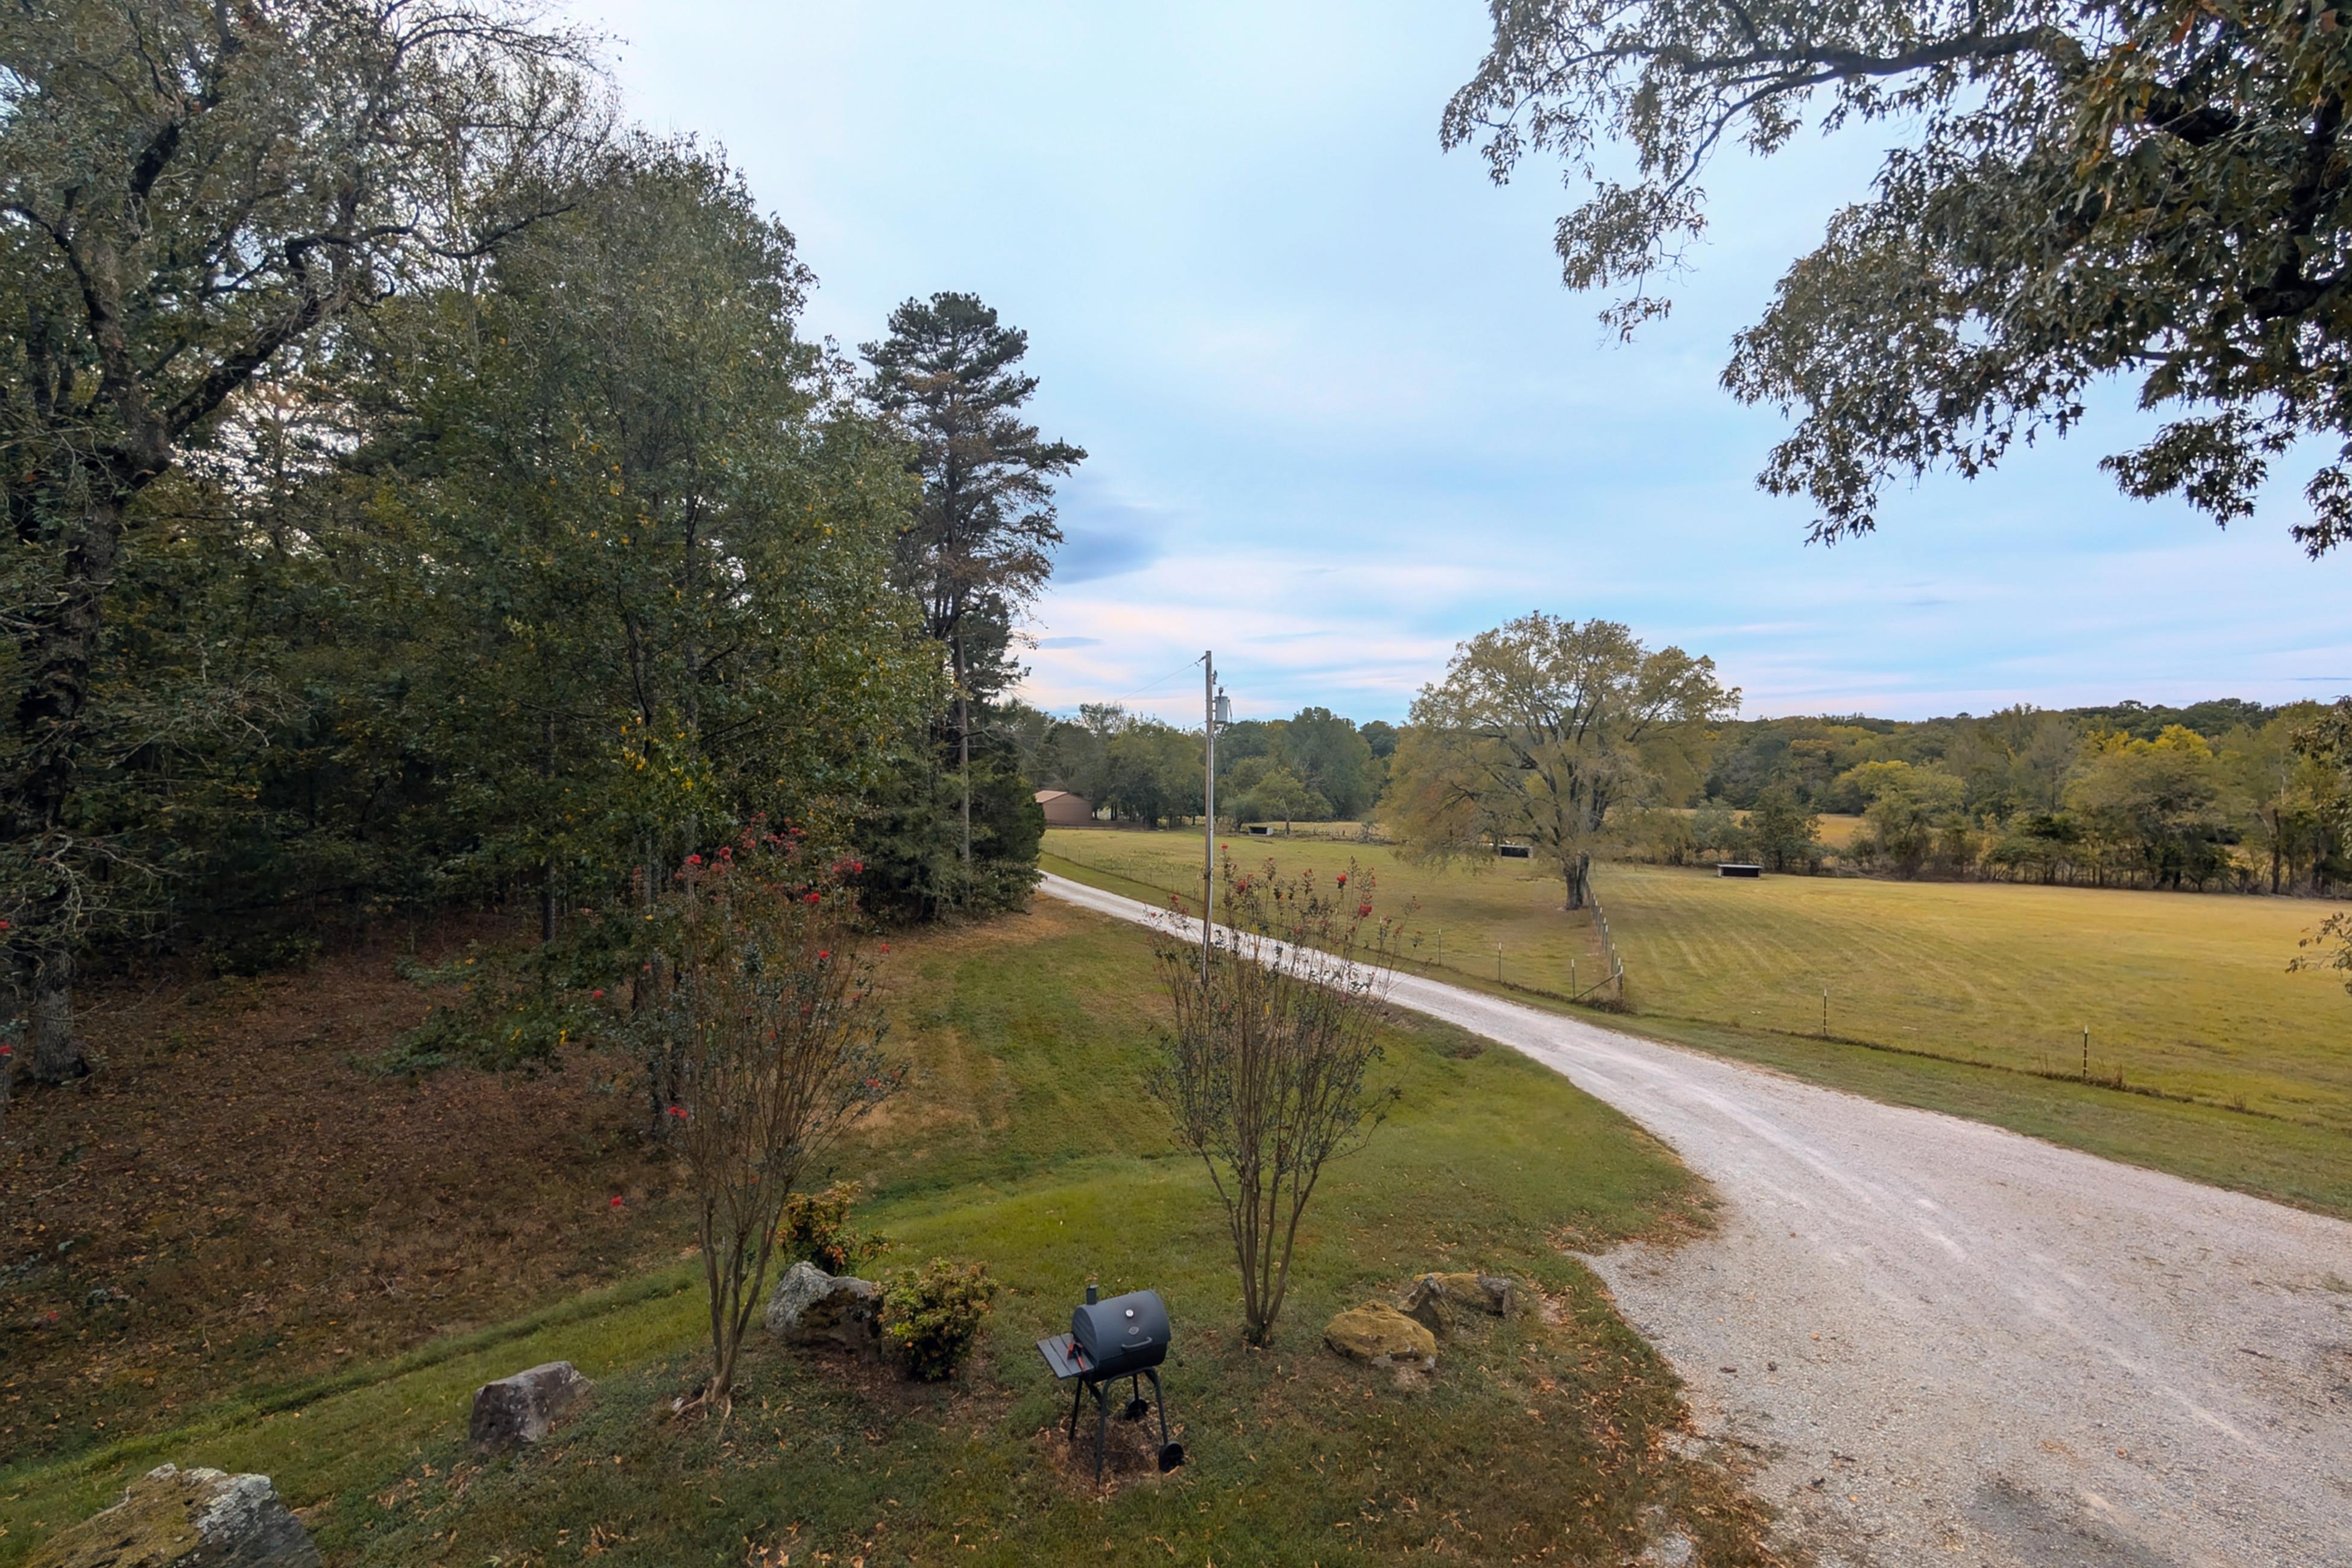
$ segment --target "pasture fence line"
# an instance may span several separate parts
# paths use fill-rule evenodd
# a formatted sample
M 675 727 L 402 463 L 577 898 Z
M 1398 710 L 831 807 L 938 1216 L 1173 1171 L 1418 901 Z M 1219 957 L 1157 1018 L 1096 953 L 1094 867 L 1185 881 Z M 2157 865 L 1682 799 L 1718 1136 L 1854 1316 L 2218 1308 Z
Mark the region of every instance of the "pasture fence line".
M 1571 1000 L 1580 1000 L 1605 987 L 1612 988 L 1612 1000 L 1622 1008 L 1624 1003 L 1624 971 L 1622 960 L 1613 941 L 1605 909 L 1589 873 L 1585 880 L 1586 898 L 1591 911 L 1604 961 L 1605 977 L 1581 991 L 1575 989 L 1571 965 Z

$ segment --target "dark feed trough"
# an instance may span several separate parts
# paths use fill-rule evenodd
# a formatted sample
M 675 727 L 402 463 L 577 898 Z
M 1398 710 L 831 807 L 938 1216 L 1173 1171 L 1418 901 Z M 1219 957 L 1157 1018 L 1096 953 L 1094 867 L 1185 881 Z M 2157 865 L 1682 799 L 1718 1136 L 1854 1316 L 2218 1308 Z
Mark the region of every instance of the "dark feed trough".
M 1158 1371 L 1168 1352 L 1171 1334 L 1166 1309 L 1155 1291 L 1139 1291 L 1099 1301 L 1096 1286 L 1087 1286 L 1087 1301 L 1073 1312 L 1070 1333 L 1037 1342 L 1039 1351 L 1056 1379 L 1076 1378 L 1067 1433 L 1074 1442 L 1084 1399 L 1091 1392 L 1098 1406 L 1096 1458 L 1096 1484 L 1102 1480 L 1111 1401 L 1108 1386 L 1122 1375 L 1130 1379 L 1130 1396 L 1119 1411 L 1122 1420 L 1138 1421 L 1156 1407 L 1161 1440 L 1156 1458 L 1160 1472 L 1171 1471 L 1184 1461 L 1183 1446 L 1171 1439 L 1163 1391 Z M 1141 1396 L 1140 1385 L 1148 1378 L 1154 1393 L 1149 1401 Z

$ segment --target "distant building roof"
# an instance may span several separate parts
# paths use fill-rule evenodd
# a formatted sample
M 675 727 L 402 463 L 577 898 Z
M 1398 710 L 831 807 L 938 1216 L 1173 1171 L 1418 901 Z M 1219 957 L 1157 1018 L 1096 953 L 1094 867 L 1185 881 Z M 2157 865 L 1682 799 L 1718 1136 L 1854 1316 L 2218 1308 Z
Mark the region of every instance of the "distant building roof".
M 1034 798 L 1035 802 L 1041 804 L 1048 800 L 1068 795 L 1069 791 L 1055 789 L 1045 789 L 1036 791 Z

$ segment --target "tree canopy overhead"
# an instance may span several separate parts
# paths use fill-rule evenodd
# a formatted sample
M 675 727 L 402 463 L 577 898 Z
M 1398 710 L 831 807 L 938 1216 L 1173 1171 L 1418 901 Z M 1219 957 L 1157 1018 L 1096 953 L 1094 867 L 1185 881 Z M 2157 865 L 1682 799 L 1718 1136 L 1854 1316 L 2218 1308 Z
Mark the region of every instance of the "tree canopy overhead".
M 2262 6 L 2236 0 L 1494 0 L 1492 51 L 1445 112 L 1446 145 L 1479 144 L 1499 181 L 1533 149 L 1559 154 L 1584 200 L 1559 222 L 1556 241 L 1570 287 L 1615 291 L 1603 319 L 1624 334 L 1669 308 L 1656 288 L 1706 227 L 1705 172 L 1726 141 L 1769 155 L 1806 126 L 1882 125 L 1891 141 L 1871 194 L 1834 215 L 1820 246 L 1790 267 L 1764 319 L 1739 335 L 1723 381 L 1744 402 L 1775 403 L 1799 422 L 1767 461 L 1763 487 L 1813 503 L 1812 538 L 1827 541 L 1871 530 L 1885 484 L 1939 468 L 1979 475 L 2020 440 L 2073 426 L 2091 384 L 2108 374 L 2137 377 L 2142 404 L 2167 416 L 2148 443 L 2103 460 L 2130 495 L 2178 494 L 2223 524 L 2249 514 L 2273 461 L 2306 435 L 2336 447 L 2305 486 L 2311 513 L 2293 533 L 2315 557 L 2352 538 L 2352 244 L 2346 232 L 2345 100 L 2352 83 L 2352 35 L 2336 10 L 2305 0 Z M 1612 144 L 1633 153 L 1630 179 L 1598 169 Z

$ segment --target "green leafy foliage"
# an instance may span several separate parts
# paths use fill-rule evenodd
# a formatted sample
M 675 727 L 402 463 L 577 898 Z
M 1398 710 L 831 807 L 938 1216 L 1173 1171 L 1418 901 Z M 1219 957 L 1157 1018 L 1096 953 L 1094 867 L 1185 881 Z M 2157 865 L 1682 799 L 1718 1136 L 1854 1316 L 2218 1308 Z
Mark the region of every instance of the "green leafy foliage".
M 935 1257 L 920 1267 L 896 1270 L 884 1281 L 879 1322 L 886 1343 L 908 1375 L 920 1381 L 942 1381 L 951 1376 L 973 1344 L 1000 1286 L 984 1263 L 956 1264 Z
M 1821 246 L 1791 267 L 1761 321 L 1740 335 L 1724 381 L 1738 396 L 1796 413 L 1800 423 L 1766 465 L 1765 488 L 1811 499 L 1817 538 L 1869 530 L 1886 482 L 1940 467 L 1972 476 L 1998 463 L 2016 442 L 2073 426 L 2095 382 L 2119 373 L 2137 378 L 2140 402 L 2168 416 L 2151 440 L 2105 461 L 2128 494 L 2177 495 L 2224 523 L 2248 516 L 2273 462 L 2305 435 L 2334 447 L 2305 486 L 2311 516 L 2294 532 L 2314 556 L 2352 538 L 2352 345 L 2345 306 L 2352 277 L 2344 107 L 2352 90 L 2352 36 L 2334 8 L 2218 0 L 1871 0 L 1826 7 L 1800 0 L 1642 0 L 1623 7 L 1537 0 L 1496 5 L 1492 51 L 1445 113 L 1446 144 L 1479 142 L 1499 179 L 1534 148 L 1558 152 L 1585 197 L 1556 231 L 1567 284 L 1617 292 L 1603 319 L 1624 333 L 1669 308 L 1653 287 L 1705 231 L 1704 173 L 1726 143 L 1769 155 L 1806 128 L 1877 127 L 1888 147 L 1870 194 L 1834 214 Z
M 1423 688 L 1412 709 L 1412 727 L 1397 750 L 1382 814 L 1408 851 L 1424 859 L 1444 860 L 1513 841 L 1526 844 L 1563 880 L 1570 908 L 1583 906 L 1590 867 L 1612 813 L 1685 793 L 1699 775 L 1710 723 L 1738 711 L 1738 693 L 1719 684 L 1712 660 L 1673 647 L 1650 650 L 1622 624 L 1598 620 L 1580 623 L 1536 612 L 1460 644 L 1443 678 Z
M 854 1274 L 889 1245 L 884 1237 L 858 1229 L 849 1222 L 849 1211 L 863 1191 L 858 1182 L 832 1184 L 817 1193 L 793 1192 L 785 1198 L 776 1236 L 777 1263 L 783 1268 L 805 1260 L 833 1275 Z

